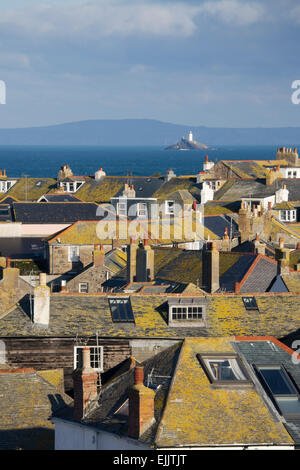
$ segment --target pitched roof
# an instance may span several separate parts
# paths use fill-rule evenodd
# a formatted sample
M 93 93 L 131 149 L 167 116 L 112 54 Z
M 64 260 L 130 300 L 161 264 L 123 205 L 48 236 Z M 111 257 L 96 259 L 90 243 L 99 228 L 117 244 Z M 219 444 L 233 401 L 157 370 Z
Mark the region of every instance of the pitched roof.
M 261 364 L 273 366 L 277 365 L 284 367 L 298 388 L 300 388 L 300 374 L 299 365 L 294 363 L 291 356 L 295 352 L 283 346 L 272 338 L 249 338 L 237 338 L 237 346 L 239 350 L 250 364 Z M 296 443 L 300 445 L 300 419 L 296 417 L 289 417 L 285 416 L 284 424 L 287 430 Z
M 258 310 L 246 310 L 243 300 L 244 294 L 213 294 L 207 295 L 193 294 L 193 297 L 206 301 L 205 323 L 204 327 L 196 327 L 192 325 L 188 327 L 172 327 L 168 325 L 168 298 L 179 297 L 175 294 L 161 294 L 157 295 L 135 294 L 130 295 L 131 302 L 135 323 L 113 323 L 107 298 L 113 296 L 122 297 L 130 294 L 93 294 L 67 294 L 59 293 L 51 295 L 50 306 L 50 320 L 49 327 L 45 329 L 33 324 L 30 318 L 30 307 L 29 300 L 25 297 L 18 306 L 8 312 L 0 318 L 0 336 L 5 337 L 19 336 L 24 337 L 55 337 L 60 336 L 73 337 L 77 335 L 88 336 L 94 336 L 96 331 L 103 337 L 159 338 L 179 338 L 201 336 L 209 336 L 214 337 L 232 335 L 273 335 L 277 337 L 283 337 L 299 328 L 300 314 L 300 295 L 291 293 L 279 294 L 266 293 L 262 294 L 255 294 Z
M 47 450 L 54 449 L 54 431 L 52 423 L 49 419 L 52 413 L 64 407 L 72 402 L 71 398 L 65 394 L 58 388 L 46 380 L 47 374 L 39 373 L 33 370 L 29 371 L 17 369 L 6 369 L 1 371 L 0 376 L 0 393 L 1 397 L 0 404 L 1 425 L 0 438 L 0 449 L 5 449 L 14 450 L 18 449 L 31 450 Z M 55 374 L 62 375 L 62 370 L 51 370 L 52 380 Z
M 292 445 L 293 441 L 281 422 L 272 415 L 254 386 L 250 384 L 241 390 L 233 387 L 213 388 L 197 357 L 198 353 L 236 353 L 233 345 L 234 338 L 190 338 L 167 349 L 144 362 L 144 385 L 155 389 L 154 412 L 156 422 L 138 439 L 154 448 L 226 446 L 251 445 Z M 124 409 L 129 391 L 133 384 L 133 368 L 105 385 L 82 423 L 122 436 L 128 434 L 128 414 Z

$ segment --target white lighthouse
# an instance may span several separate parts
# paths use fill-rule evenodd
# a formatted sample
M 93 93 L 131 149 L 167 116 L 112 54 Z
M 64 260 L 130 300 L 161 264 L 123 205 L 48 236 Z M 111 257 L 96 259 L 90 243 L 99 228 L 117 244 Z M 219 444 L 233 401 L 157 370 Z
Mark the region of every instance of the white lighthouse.
M 193 141 L 193 136 L 192 131 L 190 131 L 188 137 L 188 141 L 191 142 Z

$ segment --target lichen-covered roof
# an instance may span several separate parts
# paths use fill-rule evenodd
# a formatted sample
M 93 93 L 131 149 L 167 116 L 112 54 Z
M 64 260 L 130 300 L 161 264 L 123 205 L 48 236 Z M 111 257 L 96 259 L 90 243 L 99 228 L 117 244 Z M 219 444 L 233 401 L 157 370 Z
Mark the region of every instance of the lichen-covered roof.
M 167 324 L 167 300 L 175 294 L 161 294 L 157 295 L 135 294 L 130 295 L 135 323 L 113 323 L 107 297 L 115 294 L 106 295 L 102 294 L 66 294 L 60 293 L 51 295 L 50 308 L 50 320 L 49 327 L 45 329 L 33 324 L 30 318 L 30 308 L 29 299 L 25 299 L 15 308 L 0 318 L 0 336 L 64 337 L 73 337 L 77 334 L 84 336 L 94 336 L 96 331 L 103 337 L 116 337 L 149 338 L 153 337 L 180 338 L 195 336 L 209 336 L 213 337 L 233 335 L 245 336 L 254 335 L 272 335 L 276 337 L 283 337 L 293 332 L 299 328 L 300 316 L 300 295 L 291 293 L 279 294 L 268 293 L 260 294 L 255 294 L 258 310 L 246 310 L 242 298 L 244 294 L 212 294 L 208 295 L 193 294 L 193 297 L 199 297 L 206 300 L 205 327 L 196 327 L 191 323 L 191 327 L 172 327 Z
M 54 411 L 61 409 L 72 402 L 71 398 L 62 392 L 61 388 L 54 385 L 56 372 L 58 373 L 57 383 L 59 384 L 62 376 L 61 370 L 57 371 L 53 370 L 47 375 L 46 371 L 41 373 L 35 372 L 18 372 L 18 370 L 12 372 L 9 370 L 1 371 L 0 378 L 0 394 L 1 398 L 0 403 L 1 427 L 0 436 L 0 449 L 5 449 L 14 450 L 18 449 L 33 450 L 47 450 L 54 449 L 54 427 L 49 419 Z
M 158 447 L 197 446 L 275 444 L 292 444 L 293 441 L 282 424 L 273 417 L 260 396 L 253 386 L 246 387 L 242 389 L 229 388 L 213 388 L 197 358 L 197 354 L 206 353 L 236 353 L 230 341 L 235 338 L 189 338 L 184 341 L 164 410 L 157 432 L 155 443 Z
M 152 196 L 160 200 L 168 198 L 173 192 L 180 190 L 186 190 L 190 192 L 194 196 L 200 195 L 201 185 L 197 185 L 196 181 L 196 177 L 174 177 L 168 181 L 163 184 Z
M 42 195 L 51 191 L 56 188 L 56 179 L 50 178 L 27 178 L 23 177 L 18 179 L 18 180 L 12 187 L 5 195 L 12 197 L 20 201 L 35 201 L 41 197 Z M 0 196 L 1 199 L 1 193 Z

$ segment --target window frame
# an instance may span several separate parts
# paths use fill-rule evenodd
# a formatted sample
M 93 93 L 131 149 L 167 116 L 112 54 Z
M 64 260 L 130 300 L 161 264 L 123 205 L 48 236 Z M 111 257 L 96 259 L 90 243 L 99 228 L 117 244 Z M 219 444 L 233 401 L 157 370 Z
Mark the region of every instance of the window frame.
M 118 323 L 131 324 L 135 324 L 135 319 L 130 296 L 128 297 L 119 297 L 115 296 L 117 297 L 109 297 L 107 298 L 109 307 L 110 310 L 112 323 Z M 128 301 L 126 302 L 129 306 L 130 310 L 130 314 L 132 315 L 132 319 L 118 319 L 114 318 L 114 315 L 112 311 L 111 301 L 117 301 L 119 300 Z
M 88 293 L 89 291 L 89 283 L 87 282 L 79 282 L 79 293 Z M 86 286 L 86 290 L 84 290 L 82 291 L 81 289 L 84 284 Z
M 292 398 L 296 399 L 300 402 L 300 393 L 291 379 L 286 369 L 283 364 L 277 364 L 254 363 L 252 366 L 257 375 L 262 386 L 267 390 L 268 394 L 271 398 L 274 405 L 281 415 L 290 419 L 295 418 L 300 419 L 300 409 L 298 413 L 288 413 L 284 412 L 279 403 L 276 399 L 288 398 Z M 277 394 L 273 393 L 271 389 L 263 375 L 259 369 L 273 369 L 280 370 L 289 386 L 294 392 L 289 394 Z
M 127 202 L 121 201 L 123 202 L 118 202 L 117 205 L 116 210 L 117 208 L 117 215 L 120 216 L 126 217 L 127 215 Z M 125 206 L 125 209 L 119 210 L 121 209 L 120 207 L 121 205 Z M 121 213 L 122 211 L 126 213 Z
M 73 363 L 73 368 L 74 370 L 78 367 L 77 352 L 78 349 L 82 349 L 88 347 L 90 348 L 91 366 L 91 368 L 97 372 L 103 372 L 104 370 L 103 366 L 104 346 L 91 345 L 85 346 L 83 345 L 77 346 L 78 345 L 74 346 Z M 92 349 L 97 350 L 95 349 L 99 349 L 101 354 L 100 355 L 100 367 L 97 368 L 92 366 L 93 362 L 93 353 Z
M 247 312 L 248 311 L 255 311 L 259 312 L 259 306 L 258 308 L 257 302 L 255 296 L 250 296 L 244 295 L 246 296 L 242 296 L 242 300 L 245 308 Z M 253 299 L 254 301 L 256 306 L 254 307 L 247 306 L 244 299 L 248 299 L 246 298 Z
M 137 217 L 147 217 L 148 207 L 147 208 L 147 203 L 143 202 L 139 202 L 141 203 L 137 203 Z M 140 207 L 143 206 L 144 206 L 144 208 Z
M 254 387 L 253 383 L 249 375 L 241 361 L 238 355 L 234 353 L 198 353 L 197 356 L 199 362 L 207 376 L 213 388 L 235 388 Z M 219 380 L 215 378 L 210 369 L 210 366 L 208 366 L 206 361 L 213 360 L 227 360 L 232 359 L 236 361 L 237 365 L 244 376 L 246 380 Z

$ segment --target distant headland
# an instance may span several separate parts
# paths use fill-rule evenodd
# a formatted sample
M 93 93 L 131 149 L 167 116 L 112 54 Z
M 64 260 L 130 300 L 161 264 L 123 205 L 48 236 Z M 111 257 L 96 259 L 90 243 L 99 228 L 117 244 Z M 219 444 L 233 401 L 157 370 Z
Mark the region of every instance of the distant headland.
M 184 137 L 182 137 L 180 141 L 173 145 L 166 147 L 165 150 L 195 150 L 208 149 L 208 147 L 204 144 L 198 142 L 193 139 L 193 135 L 191 130 L 189 133 L 188 140 Z

